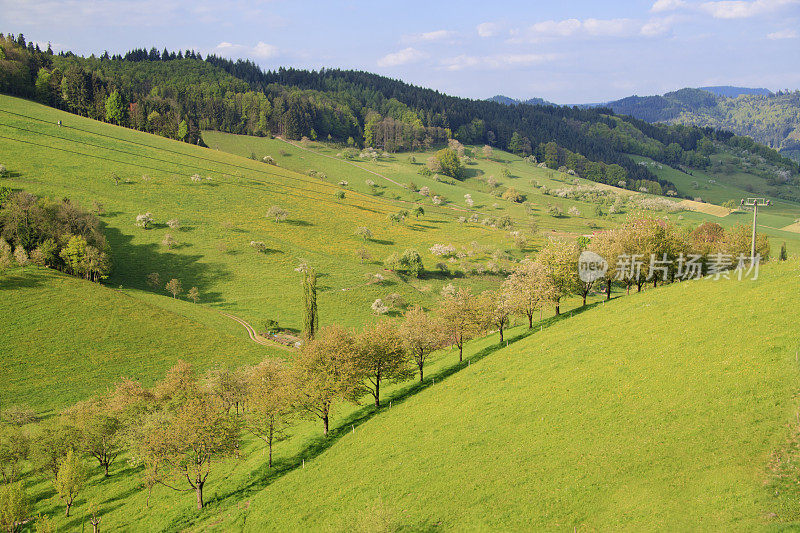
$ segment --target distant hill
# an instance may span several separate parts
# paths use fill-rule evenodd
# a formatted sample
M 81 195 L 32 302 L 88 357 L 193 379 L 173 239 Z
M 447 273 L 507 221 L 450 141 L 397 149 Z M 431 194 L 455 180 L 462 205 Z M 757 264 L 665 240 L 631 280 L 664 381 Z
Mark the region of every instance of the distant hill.
M 536 97 L 525 100 L 514 99 L 503 95 L 496 95 L 486 100 L 507 105 L 516 105 L 520 104 L 535 105 L 558 105 L 554 103 L 541 98 L 536 98 Z
M 800 160 L 800 91 L 772 93 L 766 89 L 759 89 L 723 86 L 723 87 L 685 88 L 659 96 L 631 96 L 605 104 L 618 114 L 627 115 L 652 123 L 658 122 L 699 126 L 729 130 L 739 135 L 746 135 L 761 143 L 780 151 L 782 155 Z
M 735 98 L 742 95 L 755 95 L 768 96 L 772 94 L 772 92 L 764 88 L 752 88 L 729 86 L 708 86 L 706 87 L 700 87 L 700 89 L 710 92 L 718 96 L 729 98 Z

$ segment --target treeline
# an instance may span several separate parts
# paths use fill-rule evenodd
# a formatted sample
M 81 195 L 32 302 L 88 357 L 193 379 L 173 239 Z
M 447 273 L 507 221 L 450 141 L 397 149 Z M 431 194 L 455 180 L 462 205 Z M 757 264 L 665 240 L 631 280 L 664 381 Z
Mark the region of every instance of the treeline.
M 0 270 L 16 265 L 23 267 L 31 263 L 44 267 L 53 268 L 94 282 L 107 277 L 112 267 L 110 251 L 99 220 L 96 216 L 83 210 L 66 198 L 58 201 L 42 198 L 23 192 L 17 192 L 0 198 Z
M 0 64 L 0 90 L 32 98 L 72 112 L 193 143 L 199 143 L 201 129 L 262 136 L 281 135 L 291 139 L 318 139 L 393 152 L 437 147 L 452 137 L 465 144 L 487 144 L 552 164 L 545 151 L 549 143 L 556 143 L 563 161 L 553 168 L 564 166 L 589 179 L 615 184 L 623 180 L 630 189 L 643 182 L 658 183 L 661 190 L 675 190 L 672 183 L 658 179 L 650 169 L 636 164 L 627 154 L 643 155 L 670 164 L 704 167 L 708 164 L 708 151 L 703 145 L 729 136 L 708 128 L 653 125 L 627 117 L 616 117 L 610 109 L 526 105 L 509 106 L 494 102 L 459 98 L 365 72 L 322 69 L 318 72 L 290 69 L 265 72 L 251 61 L 234 61 L 210 55 L 205 58 L 193 51 L 178 52 L 138 49 L 122 54 L 82 57 L 67 52 L 54 55 L 24 44 L 24 37 L 0 37 L 5 63 Z M 566 154 L 575 154 L 568 162 Z

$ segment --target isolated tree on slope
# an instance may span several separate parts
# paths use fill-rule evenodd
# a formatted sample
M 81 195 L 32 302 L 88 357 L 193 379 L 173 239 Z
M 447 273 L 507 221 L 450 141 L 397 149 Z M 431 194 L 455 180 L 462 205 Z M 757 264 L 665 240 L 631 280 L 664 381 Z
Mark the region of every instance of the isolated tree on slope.
M 318 321 L 316 277 L 316 272 L 312 267 L 306 266 L 303 271 L 304 276 L 303 283 L 304 313 L 303 334 L 306 339 L 313 339 L 319 326 Z

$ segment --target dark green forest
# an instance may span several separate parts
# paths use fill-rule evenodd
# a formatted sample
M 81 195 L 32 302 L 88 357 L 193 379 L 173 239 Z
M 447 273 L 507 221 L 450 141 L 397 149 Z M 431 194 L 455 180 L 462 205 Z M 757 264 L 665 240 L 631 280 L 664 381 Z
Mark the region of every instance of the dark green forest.
M 23 35 L 0 35 L 0 92 L 26 97 L 77 114 L 199 145 L 204 129 L 259 136 L 280 135 L 292 140 L 307 138 L 396 152 L 444 146 L 450 137 L 471 145 L 487 144 L 519 154 L 551 168 L 571 170 L 581 177 L 604 183 L 661 193 L 675 190 L 673 184 L 658 178 L 649 168 L 635 163 L 628 154 L 642 155 L 671 165 L 704 168 L 710 166 L 710 157 L 720 143 L 751 151 L 795 174 L 797 165 L 746 137 L 710 127 L 655 124 L 627 116 L 618 116 L 609 108 L 587 108 L 522 104 L 510 106 L 496 102 L 460 98 L 366 72 L 330 69 L 315 71 L 282 68 L 266 72 L 250 60 L 231 60 L 210 55 L 204 58 L 194 50 L 178 51 L 137 49 L 123 54 L 82 57 L 69 52 L 54 53 L 27 42 Z

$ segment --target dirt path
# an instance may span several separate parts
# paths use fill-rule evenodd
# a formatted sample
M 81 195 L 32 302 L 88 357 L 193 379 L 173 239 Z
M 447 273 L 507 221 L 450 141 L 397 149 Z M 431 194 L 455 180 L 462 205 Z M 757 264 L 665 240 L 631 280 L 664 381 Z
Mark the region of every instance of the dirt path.
M 248 323 L 244 320 L 240 318 L 233 315 L 221 312 L 222 315 L 227 317 L 239 323 L 244 326 L 247 331 L 250 338 L 255 342 L 262 345 L 269 346 L 274 345 L 257 334 L 253 327 Z

